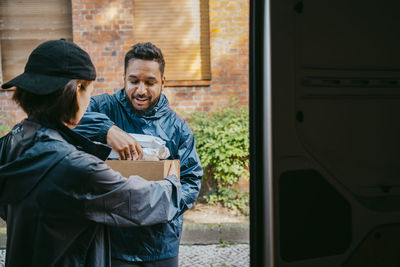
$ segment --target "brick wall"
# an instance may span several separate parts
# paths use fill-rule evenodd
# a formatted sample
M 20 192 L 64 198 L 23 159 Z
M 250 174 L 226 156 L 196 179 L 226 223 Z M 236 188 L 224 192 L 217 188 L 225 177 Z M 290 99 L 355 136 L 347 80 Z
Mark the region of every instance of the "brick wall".
M 0 90 L 0 125 L 6 125 L 10 127 L 13 125 L 17 122 L 25 118 L 26 114 L 11 100 L 13 92 L 14 91 L 6 90 Z M 1 52 L 0 55 L 0 84 L 4 83 L 3 82 L 2 68 L 1 59 Z M 1 42 L 0 44 L 0 53 L 1 51 Z
M 17 122 L 25 118 L 26 114 L 11 100 L 13 92 L 14 91 L 4 91 L 0 92 L 0 125 L 6 125 L 11 126 L 15 124 Z
M 249 0 L 233 0 L 229 1 L 217 0 L 209 0 L 211 65 L 212 77 L 211 81 L 195 82 L 168 83 L 164 91 L 169 99 L 172 108 L 188 112 L 195 110 L 209 111 L 228 102 L 231 96 L 238 98 L 241 104 L 248 105 L 248 78 L 249 14 Z M 99 0 L 72 0 L 73 40 L 89 53 L 96 67 L 98 75 L 94 84 L 95 94 L 106 93 L 112 93 L 120 89 L 123 85 L 123 59 L 125 54 L 135 42 L 134 35 L 133 15 L 134 1 L 117 0 L 113 1 Z M 1 109 L 17 120 L 21 119 L 23 115 L 10 100 L 10 93 L 0 92 Z
M 248 86 L 249 6 L 248 0 L 235 0 L 231 1 L 209 1 L 211 60 L 212 80 L 208 82 L 202 82 L 168 83 L 164 91 L 170 101 L 171 107 L 188 112 L 195 110 L 203 110 L 208 111 L 229 101 L 231 96 L 237 97 L 242 104 L 248 104 Z M 111 3 L 100 0 L 72 0 L 73 28 L 73 37 L 75 42 L 89 52 L 99 73 L 95 85 L 95 94 L 105 93 L 112 93 L 119 89 L 123 86 L 123 59 L 126 52 L 135 43 L 134 36 L 133 13 L 134 1 L 126 1 L 118 0 Z M 165 66 L 168 68 L 168 61 Z
M 249 60 L 248 56 L 249 50 L 249 0 L 233 0 L 229 1 L 213 0 L 209 1 L 211 65 L 212 78 L 208 86 L 167 87 L 165 92 L 174 108 L 188 112 L 195 110 L 200 110 L 209 111 L 228 102 L 231 97 L 239 98 L 240 104 L 248 105 L 248 66 Z
M 0 84 L 4 83 L 3 82 L 3 80 L 2 75 L 3 77 L 2 70 L 2 62 L 1 47 L 1 41 L 0 44 Z
M 126 1 L 122 0 L 111 1 L 95 0 L 72 0 L 73 41 L 89 53 L 92 59 L 98 73 L 96 82 L 94 84 L 95 90 L 95 94 L 106 93 L 112 93 L 120 88 L 123 83 L 123 59 L 126 52 L 134 43 L 133 36 L 134 36 L 133 27 L 133 0 Z
M 14 91 L 4 90 L 0 90 L 0 125 L 6 125 L 11 127 L 12 125 L 26 117 L 26 114 L 11 100 L 13 92 Z M 0 55 L 0 84 L 4 83 L 3 82 L 2 68 L 1 59 L 1 52 Z M 0 44 L 0 53 L 1 51 L 1 42 Z

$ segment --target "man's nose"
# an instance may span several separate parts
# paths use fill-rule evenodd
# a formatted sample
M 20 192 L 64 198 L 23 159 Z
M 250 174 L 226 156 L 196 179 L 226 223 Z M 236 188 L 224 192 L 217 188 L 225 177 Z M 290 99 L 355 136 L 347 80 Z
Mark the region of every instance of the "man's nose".
M 145 84 L 142 82 L 140 82 L 138 86 L 137 93 L 140 94 L 144 94 L 146 93 Z

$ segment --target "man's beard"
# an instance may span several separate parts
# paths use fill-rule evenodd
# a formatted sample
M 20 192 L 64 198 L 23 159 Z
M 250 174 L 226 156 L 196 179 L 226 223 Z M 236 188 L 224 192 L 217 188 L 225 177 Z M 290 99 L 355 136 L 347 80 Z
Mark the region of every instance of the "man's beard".
M 149 102 L 149 106 L 145 109 L 143 109 L 139 110 L 135 108 L 136 112 L 140 113 L 144 113 L 145 114 L 149 112 L 157 105 L 160 98 L 161 94 L 160 95 L 153 99 L 152 99 L 151 95 L 150 97 L 147 97 Z M 136 95 L 132 94 L 132 100 L 136 98 L 144 98 L 139 95 Z

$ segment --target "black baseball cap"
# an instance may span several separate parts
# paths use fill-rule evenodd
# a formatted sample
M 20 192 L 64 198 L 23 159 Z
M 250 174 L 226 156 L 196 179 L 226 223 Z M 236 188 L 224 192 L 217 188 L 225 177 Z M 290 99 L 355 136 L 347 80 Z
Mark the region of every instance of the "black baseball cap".
M 37 95 L 44 95 L 49 94 L 63 88 L 71 79 L 78 79 L 91 81 L 96 79 L 96 71 L 89 55 L 85 51 L 75 44 L 62 39 L 60 40 L 53 40 L 44 42 L 34 49 L 30 55 L 25 67 L 24 73 L 7 82 L 2 85 L 2 89 L 7 89 L 15 86 L 21 89 Z

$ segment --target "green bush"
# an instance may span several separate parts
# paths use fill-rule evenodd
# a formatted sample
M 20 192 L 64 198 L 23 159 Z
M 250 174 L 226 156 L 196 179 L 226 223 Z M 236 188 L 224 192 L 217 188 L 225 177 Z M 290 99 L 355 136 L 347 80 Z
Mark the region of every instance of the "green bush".
M 0 123 L 0 137 L 4 136 L 5 135 L 10 131 L 10 127 L 9 127 L 6 125 L 1 125 Z
M 215 191 L 208 194 L 206 198 L 209 203 L 222 202 L 225 206 L 245 212 L 248 201 L 243 201 L 243 197 L 231 188 L 234 183 L 238 182 L 239 176 L 249 180 L 249 172 L 248 168 L 249 164 L 249 117 L 247 107 L 240 106 L 236 101 L 232 101 L 229 105 L 212 112 L 210 114 L 203 112 L 195 112 L 187 117 L 190 126 L 195 136 L 197 150 L 205 172 L 204 179 L 214 179 L 217 185 Z M 234 193 L 235 197 L 231 198 Z
M 1 137 L 7 134 L 11 129 L 11 127 L 10 127 L 6 124 L 8 121 L 7 117 L 3 115 L 0 114 L 0 137 Z
M 229 208 L 233 210 L 237 210 L 241 212 L 241 213 L 245 215 L 249 215 L 249 194 L 238 189 L 228 187 L 224 187 L 219 190 L 219 192 L 215 189 L 209 192 L 205 197 L 205 198 L 209 204 L 215 204 L 219 202 L 223 203 L 224 206 Z

